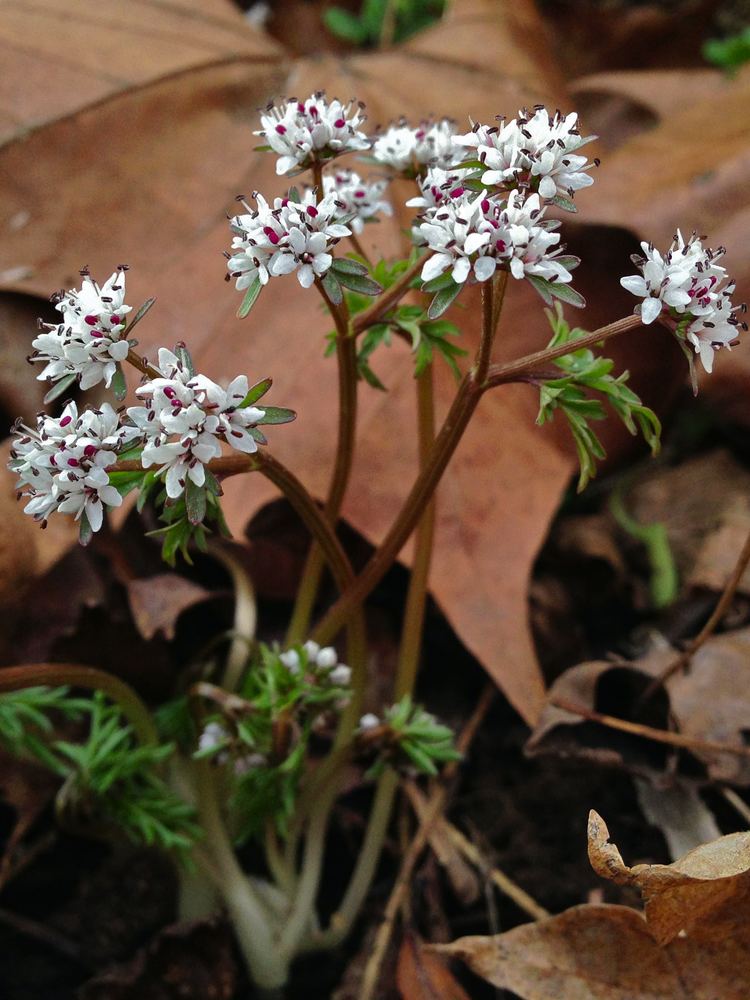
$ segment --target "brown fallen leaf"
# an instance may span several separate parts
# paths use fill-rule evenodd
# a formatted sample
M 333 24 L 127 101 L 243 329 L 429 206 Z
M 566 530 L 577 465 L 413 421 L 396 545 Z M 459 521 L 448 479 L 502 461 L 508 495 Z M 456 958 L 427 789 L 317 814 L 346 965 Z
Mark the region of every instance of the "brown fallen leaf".
M 414 934 L 407 932 L 404 936 L 399 953 L 396 975 L 396 984 L 402 1000 L 469 1000 L 469 996 L 452 975 L 445 961 L 433 951 L 426 949 Z
M 733 935 L 707 941 L 677 938 L 663 948 L 656 944 L 641 913 L 627 907 L 607 904 L 598 905 L 584 904 L 542 921 L 520 926 L 494 937 L 464 937 L 448 945 L 431 946 L 438 953 L 461 959 L 477 974 L 499 988 L 511 990 L 525 1000 L 746 1000 L 750 981 L 750 930 L 744 909 L 745 921 Z
M 651 679 L 658 677 L 677 655 L 675 650 L 662 647 L 631 663 L 596 661 L 579 664 L 563 673 L 550 688 L 547 705 L 527 744 L 530 754 L 552 752 L 567 755 L 592 757 L 602 763 L 628 767 L 638 773 L 651 774 L 663 772 L 662 755 L 654 756 L 646 739 L 610 733 L 605 727 L 594 726 L 579 715 L 555 705 L 556 701 L 595 711 L 603 685 L 610 684 L 610 692 L 629 690 L 632 698 L 628 703 L 621 699 L 618 714 L 622 717 L 644 692 Z M 695 653 L 688 671 L 675 674 L 666 683 L 670 712 L 679 733 L 689 738 L 743 748 L 750 715 L 750 704 L 745 675 L 750 649 L 750 629 L 742 629 L 713 637 Z M 750 761 L 746 755 L 702 750 L 696 746 L 690 753 L 703 762 L 711 779 L 745 785 L 750 783 Z M 574 729 L 586 725 L 586 742 L 577 741 Z
M 150 577 L 130 580 L 126 584 L 129 602 L 135 624 L 144 639 L 150 640 L 160 631 L 168 641 L 174 638 L 176 623 L 181 614 L 189 608 L 211 597 L 211 593 L 204 588 L 181 576 L 174 574 L 165 573 Z
M 430 112 L 480 120 L 541 100 L 562 107 L 569 103 L 535 6 L 531 1 L 466 0 L 451 7 L 444 21 L 394 50 L 290 60 L 278 45 L 248 27 L 227 0 L 213 0 L 209 11 L 197 0 L 144 3 L 144 22 L 121 30 L 130 5 L 113 0 L 92 24 L 77 0 L 66 23 L 66 64 L 45 50 L 45 83 L 60 86 L 51 112 L 38 86 L 7 124 L 9 139 L 0 152 L 1 175 L 14 180 L 3 193 L 9 217 L 25 211 L 44 222 L 44 240 L 30 223 L 0 243 L 0 272 L 23 265 L 31 273 L 12 286 L 37 295 L 73 281 L 82 262 L 102 273 L 123 259 L 132 265 L 128 286 L 135 303 L 155 294 L 160 301 L 138 334 L 147 352 L 178 339 L 188 340 L 198 366 L 220 380 L 241 371 L 274 377 L 274 401 L 297 408 L 299 421 L 273 435 L 272 449 L 318 497 L 325 496 L 335 437 L 335 366 L 321 359 L 328 323 L 311 298 L 289 281 L 280 300 L 275 287 L 260 298 L 248 323 L 236 321 L 237 294 L 224 286 L 220 252 L 229 242 L 225 218 L 236 192 L 258 189 L 272 195 L 283 189 L 271 158 L 253 151 L 256 108 L 273 95 L 326 88 L 347 98 L 353 90 L 367 103 L 371 126 L 405 113 L 415 120 Z M 480 659 L 525 720 L 536 720 L 543 701 L 543 685 L 528 624 L 527 591 L 531 567 L 574 467 L 565 428 L 535 429 L 536 399 L 529 387 L 510 387 L 485 398 L 438 494 L 438 541 L 430 580 L 433 594 L 470 651 Z M 387 397 L 363 386 L 358 424 L 359 450 L 342 516 L 372 541 L 382 540 L 412 481 L 415 465 L 415 392 L 410 358 L 400 343 L 372 360 L 389 393 Z M 578 285 L 591 302 L 583 322 L 592 327 L 631 310 L 630 297 L 619 288 L 612 267 L 635 247 L 631 238 L 618 241 L 609 231 L 578 226 L 576 240 L 590 251 Z M 684 373 L 672 340 L 646 331 L 611 350 L 618 364 L 633 369 L 635 388 L 653 403 L 653 385 L 665 404 Z M 515 287 L 502 320 L 496 359 L 503 360 L 537 348 L 550 337 L 538 300 L 530 289 Z M 236 534 L 275 493 L 259 478 L 227 484 L 226 515 Z M 365 233 L 368 250 L 374 230 L 381 248 L 398 249 L 400 218 Z M 451 374 L 437 371 L 439 417 L 456 390 Z M 49 0 L 24 22 L 44 29 L 52 15 Z M 477 343 L 476 322 L 457 312 L 469 350 Z M 116 47 L 117 85 L 100 53 Z M 604 434 L 613 454 L 622 453 L 623 432 Z M 10 48 L 20 29 L 15 14 L 7 31 Z M 157 47 L 151 41 L 154 25 L 166 43 Z
M 605 821 L 592 809 L 588 823 L 588 850 L 590 863 L 598 875 L 620 884 L 635 885 L 643 896 L 648 927 L 659 945 L 666 945 L 684 932 L 690 940 L 713 941 L 730 937 L 746 925 L 750 903 L 750 833 L 733 833 L 697 847 L 670 865 L 641 864 L 630 867 L 626 866 L 616 846 L 608 841 L 610 836 Z
M 728 503 L 717 526 L 704 539 L 695 556 L 695 561 L 688 581 L 691 586 L 709 589 L 721 593 L 724 589 L 734 570 L 740 553 L 750 532 L 750 501 L 745 493 Z M 750 594 L 750 570 L 746 570 L 738 584 L 738 592 L 746 595 Z

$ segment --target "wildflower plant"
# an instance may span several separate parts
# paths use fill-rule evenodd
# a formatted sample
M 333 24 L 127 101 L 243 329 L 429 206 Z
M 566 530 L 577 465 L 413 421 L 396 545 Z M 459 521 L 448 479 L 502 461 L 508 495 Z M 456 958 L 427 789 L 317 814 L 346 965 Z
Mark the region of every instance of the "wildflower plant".
M 297 510 L 313 538 L 285 640 L 278 645 L 257 643 L 248 628 L 233 641 L 224 664 L 206 663 L 200 680 L 153 713 L 125 683 L 103 670 L 60 665 L 6 668 L 0 678 L 0 740 L 15 753 L 38 760 L 61 778 L 60 814 L 63 821 L 124 835 L 171 852 L 191 870 L 185 886 L 207 883 L 229 912 L 251 975 L 260 990 L 277 995 L 297 954 L 336 946 L 351 931 L 373 878 L 402 773 L 438 776 L 443 763 L 457 759 L 450 730 L 413 700 L 434 532 L 432 497 L 483 395 L 511 383 L 527 383 L 540 392 L 539 424 L 564 415 L 580 460 L 582 489 L 605 453 L 593 427 L 609 409 L 655 451 L 659 446 L 660 422 L 598 349 L 610 338 L 658 321 L 710 373 L 717 350 L 730 347 L 744 327 L 720 250 L 709 250 L 701 238 L 680 236 L 664 254 L 645 242 L 637 273 L 621 280 L 637 300 L 633 314 L 590 332 L 569 325 L 562 307 L 586 305 L 573 283 L 578 259 L 564 251 L 557 213 L 575 211 L 575 197 L 593 182 L 596 160 L 588 161 L 577 116 L 538 108 L 461 132 L 448 118 L 411 125 L 404 119 L 368 136 L 362 105 L 315 95 L 268 105 L 257 130 L 282 177 L 308 172 L 307 184 L 275 197 L 256 192 L 229 221 L 226 279 L 236 285 L 239 321 L 246 320 L 260 294 L 275 294 L 279 281 L 294 281 L 326 305 L 333 327 L 326 346 L 339 367 L 339 441 L 322 510 L 297 478 L 270 453 L 277 436 L 296 414 L 272 400 L 272 379 L 239 373 L 225 385 L 196 370 L 187 345 L 163 345 L 151 361 L 140 354 L 133 330 L 151 314 L 152 299 L 136 310 L 127 303 L 126 268 L 120 267 L 100 286 L 84 271 L 80 287 L 54 296 L 61 323 L 42 326 L 32 345 L 55 410 L 15 427 L 10 462 L 26 512 L 44 526 L 51 517 L 74 517 L 85 545 L 130 492 L 159 519 L 163 558 L 171 563 L 228 531 L 221 511 L 222 481 L 231 476 L 255 472 L 269 478 Z M 385 392 L 374 357 L 397 336 L 410 345 L 417 390 L 419 462 L 408 498 L 369 563 L 356 576 L 335 532 L 352 465 L 359 395 L 369 387 Z M 367 648 L 363 603 L 414 533 L 415 553 L 392 703 L 365 712 Z M 348 887 L 326 927 L 315 912 L 329 821 L 345 772 L 353 766 L 377 783 L 370 816 Z M 531 284 L 546 305 L 553 336 L 545 349 L 502 364 L 493 361 L 493 345 L 505 297 L 519 281 Z M 404 258 L 371 260 L 357 241 L 364 229 L 394 210 L 386 192 L 393 176 L 413 182 L 411 246 Z M 460 344 L 460 328 L 442 314 L 473 285 L 481 291 L 481 339 L 473 357 Z M 434 434 L 433 368 L 447 362 L 457 380 L 456 394 L 440 429 Z M 128 405 L 78 408 L 64 393 L 97 386 L 123 401 L 127 392 L 126 371 L 134 373 Z M 264 848 L 265 870 L 248 874 L 241 866 L 234 848 L 253 838 Z M 320 577 L 327 565 L 340 592 L 336 601 L 313 623 Z M 345 155 L 362 160 L 359 170 L 338 161 Z M 238 622 L 248 597 L 238 588 Z

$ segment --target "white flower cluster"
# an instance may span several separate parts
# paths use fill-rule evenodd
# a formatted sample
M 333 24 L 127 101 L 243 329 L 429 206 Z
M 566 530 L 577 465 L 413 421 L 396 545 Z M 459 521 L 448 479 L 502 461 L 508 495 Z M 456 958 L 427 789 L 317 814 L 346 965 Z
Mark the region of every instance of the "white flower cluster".
M 338 208 L 339 218 L 346 220 L 356 235 L 362 232 L 366 221 L 380 214 L 391 216 L 393 212 L 392 206 L 383 196 L 388 184 L 387 180 L 363 180 L 356 172 L 349 170 L 340 170 L 323 178 L 324 194 L 333 198 Z
M 264 410 L 252 406 L 240 407 L 248 392 L 247 376 L 237 376 L 225 390 L 204 375 L 191 373 L 183 362 L 170 350 L 161 348 L 158 357 L 158 367 L 163 376 L 147 381 L 136 390 L 136 394 L 146 401 L 144 406 L 128 408 L 127 413 L 146 442 L 141 459 L 144 469 L 158 464 L 160 474 L 165 474 L 167 497 L 174 499 L 182 494 L 189 478 L 197 487 L 205 484 L 205 465 L 212 459 L 221 456 L 221 441 L 242 452 L 251 454 L 257 450 L 256 438 L 252 433 L 256 425 L 264 416 Z
M 408 200 L 405 206 L 426 209 L 434 208 L 451 199 L 456 199 L 465 193 L 466 189 L 463 183 L 468 171 L 464 170 L 451 169 L 447 170 L 439 167 L 430 167 L 424 176 L 419 178 L 418 182 L 421 194 Z
M 573 280 L 564 259 L 557 259 L 562 251 L 559 245 L 558 222 L 543 220 L 544 211 L 537 193 L 526 197 L 516 189 L 503 197 L 465 191 L 427 211 L 419 228 L 420 234 L 429 248 L 435 251 L 425 262 L 421 275 L 423 281 L 430 281 L 451 268 L 454 282 L 463 283 L 472 275 L 479 283 L 490 279 L 498 267 L 505 266 L 516 279 L 532 276 L 554 283 L 567 283 Z
M 198 742 L 198 751 L 210 754 L 213 761 L 220 765 L 226 764 L 230 759 L 230 754 L 228 749 L 232 743 L 231 735 L 228 729 L 219 722 L 214 721 L 206 724 L 200 734 Z M 239 777 L 251 771 L 267 765 L 268 761 L 264 754 L 255 752 L 241 754 L 233 759 L 233 768 L 235 775 Z
M 24 511 L 44 524 L 53 512 L 73 514 L 77 521 L 85 514 L 92 531 L 98 531 L 103 521 L 103 505 L 116 508 L 123 501 L 119 493 L 110 483 L 107 469 L 116 462 L 118 451 L 138 437 L 136 428 L 120 425 L 119 415 L 106 403 L 99 409 L 88 409 L 79 415 L 75 402 L 68 402 L 59 418 L 40 413 L 35 430 L 20 424 L 16 426 L 9 467 L 19 475 L 17 487 L 29 500 Z
M 278 107 L 272 104 L 260 116 L 262 129 L 254 133 L 265 138 L 266 142 L 277 155 L 276 173 L 281 175 L 310 166 L 313 162 L 326 160 L 344 153 L 368 149 L 371 141 L 359 129 L 365 119 L 362 105 L 352 101 L 346 104 L 334 99 L 329 102 L 321 91 L 302 102 L 292 97 Z
M 124 338 L 125 318 L 132 308 L 124 303 L 125 289 L 125 267 L 120 267 L 101 287 L 84 271 L 81 290 L 71 290 L 56 297 L 56 308 L 63 314 L 63 321 L 58 325 L 40 324 L 41 333 L 31 342 L 36 351 L 29 360 L 46 362 L 46 366 L 39 376 L 39 380 L 57 381 L 71 375 L 79 377 L 81 389 L 87 390 L 103 380 L 108 388 L 118 365 L 126 358 L 129 348 L 128 341 Z
M 272 208 L 261 194 L 255 193 L 257 209 L 253 210 L 247 202 L 241 201 L 248 213 L 233 217 L 229 222 L 235 235 L 232 244 L 232 254 L 227 256 L 229 276 L 236 279 L 236 288 L 240 290 L 248 288 L 258 280 L 264 286 L 273 277 L 295 272 L 302 287 L 307 288 L 328 271 L 332 263 L 331 249 L 340 238 L 350 235 L 350 229 L 337 220 L 343 216 L 334 194 L 328 194 L 318 202 L 315 193 L 311 191 L 299 202 L 286 198 L 276 198 Z
M 727 277 L 726 269 L 718 263 L 725 252 L 723 247 L 715 251 L 705 247 L 694 233 L 686 243 L 679 230 L 669 250 L 663 255 L 651 244 L 642 242 L 643 257 L 634 256 L 633 260 L 641 270 L 641 274 L 621 278 L 622 287 L 645 300 L 636 309 L 646 326 L 656 320 L 666 307 L 673 318 L 687 320 L 683 333 L 699 356 L 706 372 L 712 372 L 714 352 L 723 346 L 729 347 L 747 326 L 739 321 L 736 314 L 745 310 L 744 306 L 733 306 L 731 300 L 736 285 Z
M 574 151 L 597 137 L 581 137 L 576 113 L 564 116 L 558 111 L 551 115 L 543 106 L 537 106 L 532 114 L 522 109 L 515 118 L 506 123 L 501 117 L 499 126 L 475 125 L 471 133 L 455 137 L 454 142 L 458 148 L 475 151 L 474 155 L 484 164 L 485 169 L 481 177 L 482 185 L 509 188 L 528 186 L 537 191 L 543 199 L 551 199 L 557 196 L 572 196 L 574 192 L 593 183 L 593 178 L 586 172 L 598 162 L 591 163 Z
M 421 167 L 432 166 L 447 169 L 454 165 L 461 154 L 454 144 L 455 124 L 449 119 L 443 119 L 433 122 L 424 122 L 415 128 L 409 126 L 404 118 L 375 138 L 372 148 L 372 155 L 379 162 L 398 172 L 411 171 L 419 173 Z
M 326 683 L 336 687 L 345 687 L 349 685 L 351 678 L 351 668 L 338 660 L 338 655 L 334 647 L 321 647 L 312 640 L 307 640 L 301 648 L 301 652 L 293 648 L 281 653 L 279 657 L 284 666 L 293 674 L 297 675 L 303 670 Z

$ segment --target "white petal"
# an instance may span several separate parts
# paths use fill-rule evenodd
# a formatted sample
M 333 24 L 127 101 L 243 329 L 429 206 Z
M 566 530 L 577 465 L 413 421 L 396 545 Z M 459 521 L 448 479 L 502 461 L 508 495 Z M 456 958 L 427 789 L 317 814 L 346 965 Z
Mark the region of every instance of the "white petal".
M 644 299 L 641 309 L 641 319 L 644 324 L 648 325 L 654 321 L 662 313 L 663 304 L 660 299 L 653 297 L 648 297 Z
M 435 254 L 426 261 L 421 272 L 421 279 L 426 282 L 431 280 L 443 273 L 451 264 L 452 258 L 446 254 Z

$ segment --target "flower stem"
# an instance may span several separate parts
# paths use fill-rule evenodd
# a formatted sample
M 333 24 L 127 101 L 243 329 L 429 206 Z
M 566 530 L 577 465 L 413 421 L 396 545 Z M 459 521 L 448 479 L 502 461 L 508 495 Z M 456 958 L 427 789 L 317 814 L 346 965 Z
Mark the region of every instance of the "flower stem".
M 221 814 L 215 779 L 206 761 L 195 761 L 194 766 L 196 797 L 202 825 L 206 835 L 206 845 L 216 869 L 217 887 L 229 911 L 241 951 L 254 981 L 261 990 L 279 991 L 286 981 L 288 973 L 288 962 L 276 946 L 267 912 L 238 863 Z
M 358 915 L 371 885 L 377 866 L 390 819 L 394 799 L 399 783 L 398 774 L 389 767 L 379 779 L 365 835 L 352 876 L 340 905 L 331 918 L 329 928 L 321 934 L 312 938 L 304 944 L 303 950 L 322 950 L 336 947 L 347 937 Z
M 483 392 L 470 371 L 464 378 L 432 448 L 429 460 L 414 484 L 402 509 L 383 542 L 363 571 L 329 610 L 313 632 L 313 638 L 322 643 L 330 642 L 346 623 L 352 610 L 360 605 L 387 572 L 419 520 L 462 436 Z
M 334 529 L 350 477 L 355 442 L 357 413 L 357 371 L 356 342 L 351 335 L 348 312 L 344 306 L 336 306 L 331 300 L 321 282 L 317 280 L 316 284 L 329 309 L 336 325 L 337 336 L 336 343 L 339 399 L 337 451 L 324 515 Z M 322 574 L 324 559 L 320 546 L 313 541 L 304 568 L 287 634 L 287 645 L 303 641 L 306 637 Z
M 414 484 L 400 512 L 380 547 L 353 583 L 329 610 L 314 630 L 313 637 L 320 642 L 329 642 L 345 624 L 352 609 L 361 605 L 394 562 L 438 484 L 484 391 L 492 387 L 526 378 L 536 366 L 641 326 L 641 318 L 633 314 L 590 333 L 571 344 L 545 349 L 503 365 L 489 365 L 486 379 L 480 384 L 476 378 L 477 365 L 465 376 L 431 451 L 429 460 Z M 480 346 L 478 360 L 484 348 Z
M 412 280 L 424 264 L 429 255 L 423 255 L 415 260 L 403 273 L 397 281 L 387 289 L 366 309 L 355 316 L 352 323 L 352 327 L 355 335 L 363 332 L 371 326 L 379 322 L 388 310 L 398 303 L 403 296 L 408 291 Z
M 538 366 L 570 353 L 589 347 L 642 325 L 641 316 L 631 315 L 600 328 L 573 341 L 569 341 L 552 348 L 546 348 L 512 362 L 501 365 L 489 365 L 484 386 L 488 388 L 514 381 L 520 376 L 527 376 Z
M 355 234 L 353 230 L 348 238 L 354 251 L 363 259 L 369 269 L 372 270 L 372 262 L 369 256 L 365 250 L 356 234 Z
M 67 685 L 101 691 L 119 707 L 140 742 L 146 746 L 159 743 L 158 733 L 151 714 L 145 704 L 131 687 L 112 674 L 95 668 L 74 664 L 42 663 L 19 666 L 13 666 L 0 669 L 0 692 L 18 690 L 38 685 L 51 686 Z
M 435 522 L 435 502 L 434 497 L 426 506 L 416 531 L 415 550 L 407 597 L 395 683 L 395 699 L 399 700 L 402 696 L 413 692 L 420 654 L 427 593 L 427 587 L 433 547 Z M 424 470 L 429 458 L 435 435 L 433 368 L 430 364 L 417 379 L 418 438 L 420 470 Z

